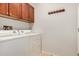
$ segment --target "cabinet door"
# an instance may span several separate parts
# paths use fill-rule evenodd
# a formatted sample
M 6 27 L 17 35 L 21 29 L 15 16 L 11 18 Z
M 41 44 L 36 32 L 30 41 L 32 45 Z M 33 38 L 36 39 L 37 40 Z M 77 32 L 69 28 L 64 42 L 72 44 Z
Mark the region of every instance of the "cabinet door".
M 29 56 L 30 54 L 30 50 L 29 46 L 30 48 L 29 44 L 30 46 L 29 41 L 29 37 L 25 36 L 27 37 L 15 38 L 12 40 L 11 40 L 4 42 L 0 42 L 0 56 Z
M 11 16 L 15 18 L 21 18 L 21 4 L 19 3 L 9 3 L 9 16 Z
M 7 15 L 8 15 L 8 3 L 0 3 L 0 14 Z
M 41 44 L 42 43 L 41 40 L 40 35 L 34 35 L 29 37 L 30 43 L 30 47 L 31 51 L 30 49 L 30 55 L 34 56 L 35 54 L 35 56 L 38 55 L 38 57 L 41 53 L 41 47 L 42 49 Z
M 29 17 L 30 21 L 34 22 L 34 8 L 31 6 L 29 6 Z
M 22 19 L 27 20 L 29 20 L 29 16 L 28 13 L 29 15 L 29 11 L 28 7 L 29 7 L 27 3 L 25 4 L 24 2 L 22 5 Z

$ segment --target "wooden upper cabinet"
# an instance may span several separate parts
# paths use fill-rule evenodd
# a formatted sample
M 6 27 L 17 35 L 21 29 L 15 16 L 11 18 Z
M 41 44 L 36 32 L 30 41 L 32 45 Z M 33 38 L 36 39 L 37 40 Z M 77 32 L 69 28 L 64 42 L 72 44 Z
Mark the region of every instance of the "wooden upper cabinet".
M 21 18 L 21 3 L 9 3 L 9 16 L 11 16 L 15 18 Z
M 13 18 L 22 20 L 25 21 L 23 20 L 27 21 L 34 22 L 34 9 L 30 4 L 26 3 L 0 3 L 0 14 L 7 15 Z
M 29 20 L 32 22 L 34 22 L 34 9 L 30 4 L 29 6 Z
M 27 3 L 23 3 L 22 6 L 22 19 L 24 19 L 28 21 L 34 22 L 34 9 L 31 5 Z
M 29 8 L 28 10 L 29 7 L 27 3 L 22 3 L 22 19 L 27 20 L 29 20 Z
M 0 14 L 7 15 L 8 15 L 8 3 L 0 3 Z

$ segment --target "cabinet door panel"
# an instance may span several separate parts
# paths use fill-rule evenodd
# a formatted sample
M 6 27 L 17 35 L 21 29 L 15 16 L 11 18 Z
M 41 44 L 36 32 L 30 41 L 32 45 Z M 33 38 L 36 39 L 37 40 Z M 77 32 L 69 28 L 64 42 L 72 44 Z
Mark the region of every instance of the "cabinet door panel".
M 29 17 L 30 21 L 34 22 L 34 8 L 31 6 L 29 6 Z
M 0 3 L 0 14 L 7 15 L 8 15 L 8 3 Z
M 9 3 L 9 15 L 16 18 L 21 18 L 21 3 Z
M 28 4 L 26 3 L 27 4 L 22 4 L 22 19 L 27 20 L 29 19 L 28 13 L 29 14 L 28 8 Z

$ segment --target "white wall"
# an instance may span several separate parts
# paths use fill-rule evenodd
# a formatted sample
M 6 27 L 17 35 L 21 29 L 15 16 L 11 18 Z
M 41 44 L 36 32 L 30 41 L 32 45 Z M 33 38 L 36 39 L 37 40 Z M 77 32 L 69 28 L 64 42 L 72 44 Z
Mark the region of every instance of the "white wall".
M 55 4 L 51 3 L 53 4 L 38 4 L 38 5 L 35 9 L 35 21 L 33 29 L 33 31 L 40 32 L 42 32 L 42 37 L 43 35 L 42 39 L 43 37 L 42 46 L 43 44 L 42 48 L 44 51 L 51 52 L 57 55 L 76 55 L 77 51 L 77 31 L 76 33 L 77 27 L 76 28 L 77 24 L 77 8 L 75 4 Z M 64 12 L 55 14 L 49 15 L 48 14 L 49 11 L 58 9 L 60 8 L 64 8 L 67 10 Z
M 19 21 L 6 18 L 0 17 L 0 30 L 1 30 L 3 25 L 13 26 L 14 31 L 16 29 L 21 30 L 25 30 L 30 29 L 30 24 L 28 23 L 23 22 Z

